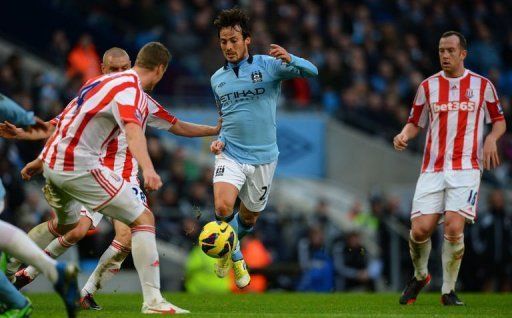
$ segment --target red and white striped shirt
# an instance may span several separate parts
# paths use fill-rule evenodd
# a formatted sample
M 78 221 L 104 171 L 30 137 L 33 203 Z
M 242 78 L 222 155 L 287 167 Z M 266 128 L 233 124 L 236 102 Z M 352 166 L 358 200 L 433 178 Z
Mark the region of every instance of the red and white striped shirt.
M 129 150 L 125 134 L 121 132 L 121 133 L 106 144 L 102 151 L 101 164 L 112 170 L 122 177 L 127 181 L 134 183 L 138 183 L 138 164 L 137 162 Z M 155 100 L 151 96 L 146 95 L 148 103 L 148 116 L 146 116 L 147 125 L 159 129 L 168 130 L 179 120 L 174 116 L 172 115 L 166 110 Z M 49 122 L 55 126 L 59 123 L 62 113 L 61 113 Z
M 428 119 L 429 123 L 421 172 L 436 172 L 447 170 L 482 169 L 482 161 L 484 125 L 484 117 L 486 123 L 493 123 L 500 120 L 504 120 L 503 112 L 495 89 L 492 83 L 486 78 L 466 69 L 464 74 L 457 78 L 446 77 L 442 71 L 424 80 L 419 87 L 411 111 L 408 122 L 424 128 Z
M 67 171 L 88 170 L 100 167 L 104 147 L 111 141 L 118 136 L 126 123 L 135 123 L 144 127 L 148 113 L 148 100 L 142 89 L 137 73 L 132 70 L 100 76 L 89 81 L 81 88 L 77 97 L 70 102 L 61 115 L 54 133 L 47 142 L 40 157 L 51 169 Z

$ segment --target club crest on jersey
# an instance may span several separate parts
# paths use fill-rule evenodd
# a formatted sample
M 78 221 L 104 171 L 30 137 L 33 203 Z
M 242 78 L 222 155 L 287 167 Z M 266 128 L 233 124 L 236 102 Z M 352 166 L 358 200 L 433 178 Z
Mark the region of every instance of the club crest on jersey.
M 471 99 L 474 95 L 473 90 L 469 88 L 466 91 L 466 92 L 465 96 L 469 99 Z
M 251 73 L 251 78 L 253 82 L 253 83 L 262 82 L 262 75 L 261 71 L 258 70 Z

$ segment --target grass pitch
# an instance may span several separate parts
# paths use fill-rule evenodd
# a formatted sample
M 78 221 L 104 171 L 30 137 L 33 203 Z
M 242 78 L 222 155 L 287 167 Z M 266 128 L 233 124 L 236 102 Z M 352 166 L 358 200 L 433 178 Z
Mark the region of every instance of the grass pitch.
M 439 303 L 440 295 L 436 293 L 427 293 L 420 295 L 416 304 L 408 306 L 402 306 L 398 304 L 398 294 L 373 294 L 345 293 L 323 294 L 283 293 L 271 293 L 259 295 L 194 295 L 183 293 L 165 294 L 168 300 L 181 307 L 189 310 L 193 313 L 184 317 L 341 317 L 475 317 L 512 317 L 512 294 L 460 294 L 460 298 L 467 304 L 463 307 L 444 307 Z M 104 309 L 100 311 L 83 311 L 79 313 L 78 317 L 148 317 L 139 313 L 142 299 L 140 294 L 100 294 L 95 298 Z M 28 294 L 34 305 L 33 318 L 46 317 L 56 318 L 65 317 L 63 305 L 56 294 Z

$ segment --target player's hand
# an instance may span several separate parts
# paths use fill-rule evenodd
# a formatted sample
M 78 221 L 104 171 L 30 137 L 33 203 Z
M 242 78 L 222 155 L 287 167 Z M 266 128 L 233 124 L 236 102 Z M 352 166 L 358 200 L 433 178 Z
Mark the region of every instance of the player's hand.
M 277 59 L 281 59 L 283 61 L 287 63 L 290 63 L 291 61 L 291 57 L 289 53 L 282 47 L 276 44 L 271 44 L 270 46 L 269 55 L 270 55 Z
M 500 160 L 497 147 L 497 143 L 496 138 L 490 135 L 489 134 L 485 140 L 485 141 L 483 149 L 483 157 L 484 169 L 490 170 L 495 168 L 500 165 Z
M 210 150 L 213 154 L 217 155 L 221 153 L 225 146 L 223 142 L 219 140 L 216 140 L 212 142 L 210 146 Z
M 38 117 L 36 115 L 35 120 L 35 124 L 29 127 L 31 128 L 28 129 L 33 130 L 31 129 L 39 130 L 43 132 L 47 132 L 49 128 L 49 125 L 44 121 Z
M 37 158 L 23 167 L 21 171 L 21 175 L 23 180 L 28 181 L 34 176 L 43 172 L 43 162 L 41 159 Z
M 394 148 L 399 151 L 402 151 L 406 149 L 408 145 L 408 139 L 409 139 L 407 135 L 403 133 L 400 133 L 394 137 L 393 142 Z
M 146 190 L 151 191 L 155 191 L 159 189 L 162 185 L 162 182 L 160 177 L 156 172 L 154 169 L 150 169 L 143 171 L 144 186 Z
M 22 128 L 19 128 L 13 124 L 7 121 L 4 121 L 4 123 L 0 123 L 0 137 L 6 138 L 9 139 L 18 139 L 23 135 L 24 131 Z
M 222 126 L 222 119 L 223 118 L 219 117 L 217 123 L 217 125 L 215 127 L 215 134 L 213 135 L 218 135 L 220 133 Z

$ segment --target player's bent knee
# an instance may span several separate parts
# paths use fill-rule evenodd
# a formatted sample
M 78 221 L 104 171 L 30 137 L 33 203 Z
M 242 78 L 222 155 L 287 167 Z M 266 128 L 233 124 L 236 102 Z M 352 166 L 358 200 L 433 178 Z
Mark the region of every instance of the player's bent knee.
M 217 202 L 215 204 L 215 211 L 218 216 L 226 217 L 230 216 L 233 212 L 233 204 L 231 204 L 227 201 L 221 200 L 223 201 Z
M 431 235 L 432 231 L 433 230 L 425 226 L 413 226 L 411 230 L 411 235 L 413 240 L 417 242 L 422 242 L 429 239 Z
M 78 221 L 77 223 L 67 224 L 57 224 L 56 227 L 57 231 L 60 235 L 64 235 L 75 228 L 78 224 Z
M 149 225 L 154 226 L 155 222 L 154 221 L 154 216 L 152 212 L 150 210 L 146 209 L 136 220 L 129 225 L 131 227 L 137 226 L 140 225 Z

